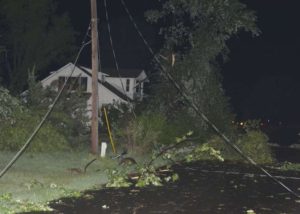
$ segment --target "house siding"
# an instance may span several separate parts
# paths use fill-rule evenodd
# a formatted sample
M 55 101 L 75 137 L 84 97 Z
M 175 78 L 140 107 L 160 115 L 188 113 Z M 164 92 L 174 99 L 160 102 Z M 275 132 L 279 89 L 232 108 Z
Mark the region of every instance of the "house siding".
M 135 91 L 133 85 L 134 87 L 135 78 L 124 78 L 109 77 L 105 77 L 105 78 L 107 81 L 108 82 L 121 92 L 122 92 L 123 94 L 125 89 L 125 94 L 132 99 Z M 126 91 L 126 83 L 127 79 L 129 79 L 129 91 Z M 122 85 L 123 83 L 123 87 Z M 124 86 L 124 90 L 123 88 Z
M 111 85 L 110 88 L 101 84 L 102 77 L 102 73 L 99 73 L 99 77 L 98 90 L 99 101 L 98 106 L 100 107 L 103 105 L 118 103 L 129 103 L 126 101 L 133 100 L 136 93 L 135 88 L 137 78 L 132 78 L 124 77 L 120 78 L 116 77 L 110 77 L 105 74 L 105 81 Z M 56 71 L 51 73 L 48 77 L 41 81 L 43 87 L 52 86 L 58 91 L 58 81 L 59 77 L 69 77 L 72 73 L 72 77 L 83 77 L 87 78 L 87 85 L 86 92 L 91 94 L 92 90 L 92 85 L 91 70 L 86 68 L 74 66 L 72 63 L 69 63 Z M 90 96 L 87 102 L 88 108 L 88 113 L 91 117 L 91 105 L 92 101 Z M 126 82 L 128 78 L 130 82 L 128 93 L 126 91 Z M 123 93 L 118 95 L 117 91 Z M 145 75 L 144 70 L 141 76 Z M 123 94 L 127 95 L 126 96 L 121 96 Z M 123 90 L 122 83 L 124 87 Z M 127 97 L 130 99 L 125 99 Z M 125 89 L 125 93 L 124 92 Z

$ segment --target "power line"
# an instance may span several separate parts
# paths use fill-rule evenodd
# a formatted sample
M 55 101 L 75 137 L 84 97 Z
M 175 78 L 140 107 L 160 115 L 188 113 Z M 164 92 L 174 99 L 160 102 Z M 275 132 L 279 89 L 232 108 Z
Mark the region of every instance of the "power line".
M 185 91 L 184 92 L 180 86 L 166 69 L 161 63 L 157 56 L 154 53 L 154 52 L 145 38 L 139 29 L 124 1 L 125 0 L 120 0 L 126 12 L 134 26 L 138 34 L 139 34 L 145 45 L 153 56 L 155 60 L 159 65 L 161 69 L 167 78 L 179 92 L 183 98 L 187 101 L 192 109 L 214 130 L 223 140 L 237 152 L 240 156 L 259 169 L 270 178 L 281 186 L 296 197 L 300 199 L 300 197 L 297 193 L 292 190 L 282 182 L 280 181 L 265 169 L 257 164 L 253 159 L 244 154 L 236 144 L 235 144 L 212 123 L 206 116 L 194 103 L 189 97 L 187 93 Z
M 39 124 L 38 124 L 33 132 L 27 140 L 25 144 L 23 146 L 11 160 L 0 173 L 0 179 L 3 175 L 7 174 L 6 173 L 21 156 L 26 150 L 30 145 L 32 141 L 41 128 L 48 118 L 53 110 L 58 101 L 61 96 L 63 91 L 67 84 L 67 83 L 74 72 L 78 60 L 82 51 L 90 42 L 91 41 L 85 42 L 90 28 L 90 25 L 84 37 L 82 44 L 74 61 L 74 65 L 69 76 L 68 76 L 60 90 L 55 98 L 53 102 L 49 107 L 48 110 L 43 117 Z
M 131 109 L 134 117 L 136 118 L 136 115 L 134 111 L 133 107 L 131 108 L 131 104 L 129 99 L 127 95 L 126 94 L 125 88 L 123 83 L 121 79 L 121 76 L 119 66 L 115 52 L 115 51 L 112 38 L 111 31 L 111 27 L 109 19 L 108 11 L 107 6 L 107 2 L 108 1 L 104 0 L 105 13 L 107 22 L 107 27 L 110 41 L 110 45 L 112 50 L 113 57 L 115 65 L 119 78 L 123 92 L 126 97 L 126 99 Z

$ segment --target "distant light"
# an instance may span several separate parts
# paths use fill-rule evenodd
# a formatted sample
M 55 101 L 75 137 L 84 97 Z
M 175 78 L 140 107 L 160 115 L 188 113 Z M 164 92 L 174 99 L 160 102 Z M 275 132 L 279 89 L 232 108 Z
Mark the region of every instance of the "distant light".
M 243 126 L 245 124 L 242 122 L 240 122 L 240 126 Z

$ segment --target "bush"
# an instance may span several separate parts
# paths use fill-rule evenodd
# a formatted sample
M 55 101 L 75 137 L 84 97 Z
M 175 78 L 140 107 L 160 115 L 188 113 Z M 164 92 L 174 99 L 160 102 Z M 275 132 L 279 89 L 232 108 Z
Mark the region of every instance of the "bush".
M 165 122 L 160 135 L 159 138 L 159 142 L 164 145 L 168 145 L 173 144 L 178 136 L 183 136 L 191 130 L 193 130 L 193 134 L 199 137 L 201 136 L 204 140 L 206 137 L 204 132 L 200 132 L 195 125 L 196 122 L 195 119 L 185 112 L 180 112 L 179 114 L 172 118 L 166 119 L 166 122 Z
M 109 116 L 114 136 L 117 140 L 123 144 L 126 149 L 134 151 L 140 153 L 146 153 L 152 150 L 158 149 L 166 145 L 175 144 L 177 136 L 183 136 L 192 129 L 195 136 L 196 134 L 198 138 L 204 139 L 208 138 L 206 132 L 202 130 L 196 130 L 195 132 L 194 119 L 188 113 L 183 111 L 175 116 L 177 117 L 168 118 L 164 114 L 149 110 L 145 110 L 142 112 L 135 118 L 132 113 L 127 110 L 124 107 L 120 109 L 115 109 L 108 106 L 109 112 Z
M 186 161 L 189 162 L 201 160 L 205 159 L 206 160 L 215 160 L 224 161 L 224 159 L 221 154 L 220 150 L 217 150 L 207 143 L 203 144 L 201 144 L 196 147 L 190 154 L 185 157 Z
M 56 131 L 62 135 L 67 139 L 69 143 L 72 148 L 77 148 L 83 145 L 86 145 L 86 142 L 89 142 L 90 137 L 89 134 L 89 130 L 87 126 L 85 121 L 83 122 L 81 121 L 77 118 L 73 118 L 69 115 L 61 111 L 53 111 L 50 116 L 48 120 L 49 125 L 51 124 L 52 127 L 56 129 Z
M 34 129 L 40 121 L 41 119 L 39 116 L 28 114 L 20 114 L 16 117 L 16 121 L 13 123 L 2 123 L 0 127 L 0 149 L 3 150 L 15 151 L 21 148 L 32 133 Z M 37 152 L 38 151 L 55 151 L 70 148 L 68 142 L 64 136 L 57 131 L 57 129 L 47 122 L 40 130 L 39 132 L 33 140 L 29 148 L 29 151 Z
M 87 100 L 90 95 L 81 91 L 81 90 L 69 92 L 70 91 L 65 90 L 62 94 L 60 98 L 49 117 L 47 121 L 51 124 L 53 128 L 57 128 L 56 130 L 68 140 L 73 147 L 77 147 L 83 144 L 85 144 L 89 137 L 88 119 L 87 112 Z M 57 95 L 57 92 L 53 86 L 50 86 L 44 89 L 40 82 L 36 82 L 34 74 L 34 71 L 30 72 L 29 71 L 28 82 L 29 87 L 25 96 L 23 100 L 24 105 L 30 110 L 41 117 L 45 115 L 49 108 L 52 104 Z
M 220 153 L 225 160 L 238 160 L 240 159 L 240 155 L 229 145 L 219 136 L 214 135 L 207 141 L 208 145 L 209 145 L 214 148 L 220 151 Z
M 18 113 L 22 112 L 24 109 L 20 103 L 18 99 L 10 95 L 8 90 L 1 87 L 0 88 L 0 104 L 1 102 L 0 109 L 0 122 L 2 123 L 6 121 L 8 121 L 12 124 L 15 120 L 15 114 Z
M 0 149 L 5 150 L 18 150 L 24 144 L 47 111 L 52 103 L 57 93 L 49 88 L 47 89 L 43 89 L 40 83 L 34 83 L 32 81 L 26 97 L 23 97 L 23 104 L 16 98 L 10 95 L 9 91 L 0 87 L 0 140 Z M 85 95 L 80 92 L 65 95 L 55 108 L 48 119 L 34 139 L 30 148 L 31 151 L 40 151 L 59 150 L 74 147 L 79 145 L 79 143 L 86 142 L 88 136 L 86 110 L 86 95 Z
M 240 149 L 243 153 L 251 158 L 259 164 L 266 164 L 273 163 L 274 161 L 273 155 L 271 150 L 268 144 L 268 136 L 261 131 L 257 130 L 253 130 L 241 135 L 240 136 L 235 143 Z M 214 136 L 207 142 L 210 146 L 220 151 L 221 155 L 225 160 L 240 161 L 246 161 L 229 145 L 222 139 L 218 136 Z
M 139 153 L 145 153 L 150 151 L 159 144 L 159 137 L 162 132 L 162 129 L 165 123 L 165 119 L 161 114 L 157 113 L 145 113 L 124 123 L 121 126 L 117 127 L 116 134 L 119 139 L 126 142 L 125 147 L 130 150 L 133 150 Z
M 261 131 L 250 131 L 238 138 L 237 144 L 244 153 L 255 161 L 259 164 L 267 164 L 272 163 L 274 162 L 274 158 L 270 147 L 268 144 L 269 139 L 268 136 Z

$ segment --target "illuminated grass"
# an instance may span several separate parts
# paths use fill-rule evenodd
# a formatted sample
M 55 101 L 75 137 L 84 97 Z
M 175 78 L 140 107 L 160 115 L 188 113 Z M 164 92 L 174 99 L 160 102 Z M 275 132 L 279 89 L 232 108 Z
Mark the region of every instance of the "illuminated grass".
M 32 210 L 47 210 L 46 202 L 60 197 L 71 196 L 79 196 L 80 191 L 95 188 L 100 188 L 102 184 L 107 183 L 106 169 L 110 169 L 117 166 L 117 162 L 109 159 L 99 159 L 89 166 L 86 173 L 82 173 L 72 172 L 67 169 L 74 168 L 81 168 L 83 171 L 84 165 L 94 158 L 85 151 L 81 152 L 62 152 L 43 154 L 29 154 L 25 153 L 17 162 L 7 174 L 0 179 L 0 213 L 11 213 Z M 14 154 L 9 152 L 0 152 L 0 169 L 2 170 L 7 163 Z

